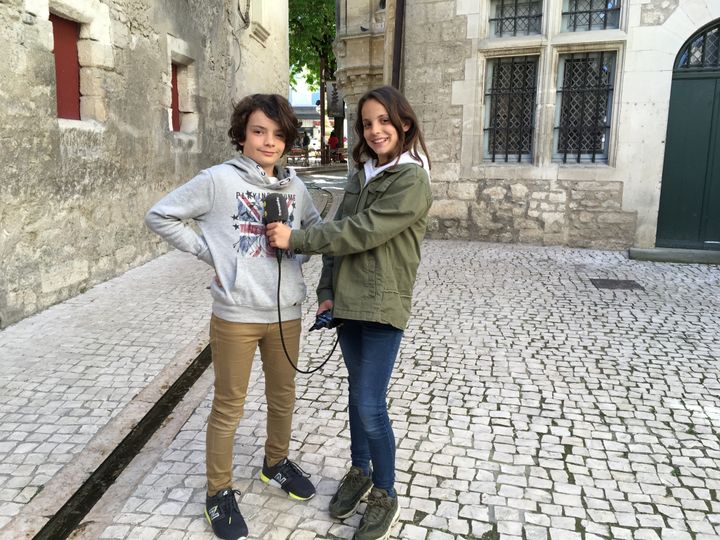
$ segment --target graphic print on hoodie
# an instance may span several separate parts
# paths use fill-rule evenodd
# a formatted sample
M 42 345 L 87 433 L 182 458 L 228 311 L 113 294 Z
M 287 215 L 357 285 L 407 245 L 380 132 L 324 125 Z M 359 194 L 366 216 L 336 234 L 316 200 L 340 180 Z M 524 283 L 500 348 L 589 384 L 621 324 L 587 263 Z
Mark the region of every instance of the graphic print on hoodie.
M 212 267 L 217 277 L 210 282 L 210 293 L 213 299 L 212 313 L 224 320 L 234 322 L 271 323 L 277 321 L 277 294 L 278 262 L 275 258 L 275 250 L 267 243 L 263 218 L 266 194 L 275 193 L 285 196 L 288 206 L 288 225 L 294 228 L 305 228 L 322 221 L 303 182 L 291 167 L 275 167 L 275 176 L 268 176 L 262 168 L 250 158 L 241 155 L 224 163 L 202 170 L 192 179 L 165 196 L 147 212 L 146 221 L 149 227 L 176 248 L 194 255 Z M 281 316 L 283 321 L 301 317 L 301 305 L 307 294 L 301 266 L 308 256 L 286 251 L 282 261 L 282 285 L 280 293 Z M 184 220 L 191 220 L 195 226 L 188 226 Z
M 236 193 L 237 205 L 237 211 L 232 217 L 233 227 L 239 234 L 238 240 L 233 245 L 239 255 L 249 257 L 275 257 L 276 249 L 270 246 L 265 235 L 266 226 L 263 221 L 267 193 L 256 192 L 248 191 Z M 292 227 L 295 217 L 295 194 L 286 194 L 285 198 L 288 209 L 288 218 L 287 225 Z M 294 258 L 294 254 L 286 252 L 288 257 Z

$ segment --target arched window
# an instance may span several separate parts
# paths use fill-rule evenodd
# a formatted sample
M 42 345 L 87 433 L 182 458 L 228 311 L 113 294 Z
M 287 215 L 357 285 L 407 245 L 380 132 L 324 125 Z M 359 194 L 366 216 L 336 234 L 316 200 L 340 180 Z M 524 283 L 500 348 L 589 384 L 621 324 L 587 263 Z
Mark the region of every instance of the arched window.
M 676 58 L 675 70 L 716 70 L 720 69 L 720 19 L 705 27 L 687 41 Z

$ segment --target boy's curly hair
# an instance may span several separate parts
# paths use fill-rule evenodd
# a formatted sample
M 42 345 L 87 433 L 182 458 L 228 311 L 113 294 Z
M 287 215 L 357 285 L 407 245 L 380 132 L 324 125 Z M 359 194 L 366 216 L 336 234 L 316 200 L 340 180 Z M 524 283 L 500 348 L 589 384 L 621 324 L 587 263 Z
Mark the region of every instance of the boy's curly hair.
M 246 135 L 247 122 L 251 114 L 257 110 L 261 110 L 265 115 L 278 123 L 285 137 L 285 147 L 282 155 L 289 153 L 295 140 L 298 136 L 301 123 L 297 118 L 287 99 L 277 94 L 254 94 L 245 97 L 234 105 L 231 121 L 231 128 L 227 131 L 232 143 L 236 150 L 242 151 Z

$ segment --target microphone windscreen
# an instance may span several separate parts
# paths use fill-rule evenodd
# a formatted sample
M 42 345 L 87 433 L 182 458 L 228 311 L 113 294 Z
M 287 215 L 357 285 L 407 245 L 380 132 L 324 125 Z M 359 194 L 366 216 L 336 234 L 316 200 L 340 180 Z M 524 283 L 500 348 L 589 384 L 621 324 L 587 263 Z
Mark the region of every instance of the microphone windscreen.
M 271 193 L 266 196 L 264 203 L 264 213 L 263 215 L 265 223 L 282 222 L 287 222 L 288 218 L 288 211 L 286 199 L 284 195 L 276 193 Z

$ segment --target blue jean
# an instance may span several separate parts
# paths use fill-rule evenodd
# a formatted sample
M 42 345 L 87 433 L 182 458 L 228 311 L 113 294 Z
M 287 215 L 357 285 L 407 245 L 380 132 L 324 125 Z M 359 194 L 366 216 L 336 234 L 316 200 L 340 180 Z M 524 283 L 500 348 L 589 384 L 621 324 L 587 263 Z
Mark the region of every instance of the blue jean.
M 373 472 L 372 477 L 374 486 L 388 491 L 394 488 L 395 470 L 395 440 L 387 409 L 386 394 L 403 333 L 403 331 L 386 324 L 364 321 L 346 320 L 338 330 L 339 341 L 348 372 L 349 390 L 349 414 L 351 438 L 351 451 L 352 465 L 368 470 L 371 461 Z

